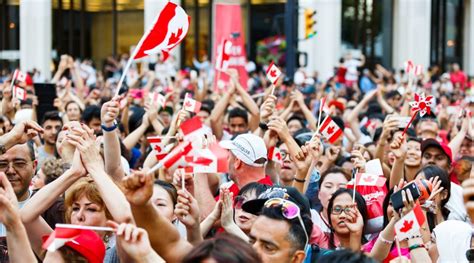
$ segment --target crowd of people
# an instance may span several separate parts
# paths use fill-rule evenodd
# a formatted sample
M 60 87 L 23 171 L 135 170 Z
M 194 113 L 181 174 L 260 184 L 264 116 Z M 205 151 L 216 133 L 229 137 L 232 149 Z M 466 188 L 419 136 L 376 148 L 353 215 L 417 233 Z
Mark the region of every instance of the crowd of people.
M 0 149 L 0 262 L 409 262 L 466 262 L 474 260 L 471 237 L 474 220 L 473 124 L 474 100 L 474 78 L 469 79 L 456 63 L 445 72 L 437 65 L 413 76 L 403 70 L 387 69 L 380 65 L 368 68 L 364 58 L 344 57 L 335 68 L 333 77 L 324 81 L 302 68 L 293 76 L 282 76 L 274 86 L 265 76 L 266 66 L 252 66 L 247 85 L 242 85 L 238 71 L 232 68 L 216 75 L 209 63 L 194 62 L 199 68 L 176 69 L 171 61 L 134 63 L 123 84 L 129 91 L 117 95 L 118 81 L 128 57 L 108 58 L 100 71 L 90 59 L 83 61 L 63 54 L 50 82 L 56 85 L 55 109 L 38 116 L 37 109 L 41 103 L 35 93 L 35 82 L 45 81 L 39 72 L 29 72 L 26 81 L 15 81 L 12 71 L 4 70 L 1 78 Z M 217 143 L 228 155 L 226 173 L 188 173 L 176 165 L 149 172 L 159 161 L 147 138 L 162 135 L 167 155 L 185 139 L 180 124 L 195 116 L 202 122 L 205 131 L 200 139 L 204 148 Z M 413 234 L 403 239 L 396 238 L 397 223 L 420 206 L 425 220 Z M 44 245 L 48 238 L 62 239 L 56 224 L 66 224 L 86 227 L 78 235 L 68 238 L 55 250 Z M 357 176 L 371 172 L 374 161 L 382 168 L 378 177 L 387 181 L 372 191 L 357 185 Z M 410 104 L 419 94 L 434 95 L 428 114 L 417 114 L 407 130 L 404 120 L 413 116 Z M 342 137 L 326 138 L 320 128 L 325 116 L 330 116 L 342 132 Z M 189 112 L 182 107 L 186 95 L 201 103 L 198 112 Z M 423 198 L 416 196 L 406 186 L 412 182 L 425 185 L 428 190 Z M 222 87 L 217 87 L 212 77 L 226 74 L 230 80 Z M 18 86 L 27 92 L 26 99 L 20 99 L 11 88 Z M 164 95 L 165 104 L 156 103 L 150 94 Z M 401 197 L 401 205 L 393 201 L 398 193 Z

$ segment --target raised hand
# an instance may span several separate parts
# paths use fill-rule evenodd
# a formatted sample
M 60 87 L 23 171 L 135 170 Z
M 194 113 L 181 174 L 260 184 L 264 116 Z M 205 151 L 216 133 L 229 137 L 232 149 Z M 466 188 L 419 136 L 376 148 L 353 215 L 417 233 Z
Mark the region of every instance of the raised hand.
M 388 138 L 391 133 L 392 132 L 398 129 L 398 126 L 399 122 L 397 119 L 393 118 L 395 116 L 393 115 L 388 115 L 385 119 L 383 123 L 383 127 L 381 137 L 382 138 L 385 140 Z
M 277 97 L 273 95 L 269 95 L 268 97 L 261 106 L 260 109 L 260 122 L 264 123 L 268 123 L 270 117 L 275 111 Z
M 199 220 L 200 214 L 199 210 L 199 206 L 196 200 L 190 193 L 185 190 L 180 189 L 182 190 L 178 190 L 178 201 L 175 207 L 174 211 L 178 218 L 187 228 L 191 228 L 199 226 L 200 221 Z
M 317 160 L 322 156 L 324 152 L 324 148 L 321 141 L 321 137 L 319 133 L 315 133 L 311 139 L 307 144 L 309 150 L 313 159 L 316 160 Z
M 304 97 L 302 93 L 298 90 L 295 90 L 291 93 L 290 98 L 290 99 L 294 101 L 301 106 L 302 105 L 304 104 Z
M 390 145 L 391 152 L 392 152 L 397 159 L 404 158 L 406 154 L 406 142 L 405 137 L 401 134 L 397 134 Z
M 114 119 L 115 120 L 116 120 L 118 116 L 120 111 L 120 107 L 119 102 L 121 98 L 121 96 L 116 96 L 111 100 L 103 104 L 102 108 L 101 109 L 101 121 L 107 126 L 113 126 Z
M 132 224 L 123 223 L 119 225 L 118 223 L 108 220 L 107 225 L 115 229 L 116 231 L 117 242 L 119 243 L 121 248 L 132 258 L 138 262 L 144 260 L 145 258 L 149 258 L 150 254 L 154 254 L 155 253 L 152 248 L 146 230 L 138 227 Z
M 16 124 L 11 131 L 7 133 L 5 139 L 2 143 L 7 148 L 11 147 L 17 144 L 23 144 L 37 136 L 44 131 L 42 127 L 36 122 L 30 120 L 26 120 Z
M 17 223 L 21 222 L 18 206 L 18 202 L 16 196 L 12 187 L 6 175 L 2 172 L 0 172 L 0 211 L 2 211 L 0 214 L 0 223 L 4 224 L 7 229 Z
M 104 162 L 100 154 L 99 146 L 97 146 L 93 130 L 82 124 L 82 128 L 73 128 L 71 132 L 66 135 L 66 140 L 78 149 L 80 153 L 82 162 L 87 171 L 91 174 L 101 170 L 105 170 Z
M 362 154 L 360 150 L 353 150 L 351 153 L 351 159 L 353 163 L 354 167 L 354 168 L 358 169 L 359 172 L 361 172 L 365 171 L 365 167 L 366 161 Z
M 233 216 L 233 193 L 231 192 L 227 189 L 221 189 L 221 195 L 222 205 L 221 218 L 220 216 L 222 226 L 225 228 L 235 224 Z
M 184 172 L 184 169 L 176 169 L 173 175 L 173 179 L 172 183 L 177 189 L 181 189 L 182 187 L 182 179 L 184 176 L 184 182 L 185 188 L 190 194 L 194 196 L 194 179 L 193 174 Z
M 288 127 L 286 123 L 281 117 L 277 116 L 271 116 L 270 119 L 270 121 L 267 126 L 269 130 L 276 132 L 281 140 L 285 140 L 287 138 L 291 137 Z
M 363 234 L 364 221 L 362 216 L 359 211 L 356 205 L 354 204 L 351 210 L 346 216 L 348 220 L 345 222 L 347 227 L 351 233 L 361 235 Z
M 139 206 L 143 206 L 147 204 L 150 200 L 153 194 L 153 175 L 149 175 L 142 171 L 134 171 L 132 174 L 122 179 L 121 188 L 129 203 L 133 205 Z
M 341 150 L 341 148 L 336 146 L 330 146 L 330 147 L 326 149 L 325 154 L 329 162 L 330 161 L 331 163 L 335 163 L 338 157 Z

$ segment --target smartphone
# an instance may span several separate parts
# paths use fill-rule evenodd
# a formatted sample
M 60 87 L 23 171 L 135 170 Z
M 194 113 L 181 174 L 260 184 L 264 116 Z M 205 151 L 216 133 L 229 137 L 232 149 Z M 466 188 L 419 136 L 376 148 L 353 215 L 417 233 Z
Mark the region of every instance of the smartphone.
M 421 196 L 420 191 L 417 185 L 413 182 L 407 185 L 400 190 L 392 194 L 390 198 L 392 202 L 392 205 L 395 211 L 397 211 L 404 207 L 403 201 L 402 198 L 402 190 L 409 190 L 411 193 L 414 200 L 416 200 Z

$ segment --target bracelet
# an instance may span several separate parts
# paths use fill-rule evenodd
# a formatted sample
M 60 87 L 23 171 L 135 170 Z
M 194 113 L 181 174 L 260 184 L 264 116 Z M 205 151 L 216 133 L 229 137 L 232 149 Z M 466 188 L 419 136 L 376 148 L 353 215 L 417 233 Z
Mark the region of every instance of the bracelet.
M 294 178 L 295 181 L 301 183 L 305 183 L 306 181 L 307 180 L 303 179 Z
M 407 238 L 407 240 L 411 239 L 422 238 L 422 235 L 421 234 L 418 234 L 411 236 Z
M 260 128 L 265 131 L 268 130 L 268 127 L 266 123 L 260 122 L 259 125 Z
M 415 249 L 422 248 L 426 249 L 425 245 L 423 244 L 415 244 L 410 246 L 409 247 L 409 251 L 411 251 Z
M 104 125 L 106 124 L 101 124 L 102 131 L 103 130 L 107 132 L 110 132 L 114 130 L 118 127 L 118 124 L 116 120 L 114 120 L 113 125 L 114 126 L 108 127 Z
M 391 245 L 393 244 L 394 240 L 391 241 L 384 238 L 383 237 L 381 233 L 379 236 L 379 238 L 382 242 L 386 244 Z

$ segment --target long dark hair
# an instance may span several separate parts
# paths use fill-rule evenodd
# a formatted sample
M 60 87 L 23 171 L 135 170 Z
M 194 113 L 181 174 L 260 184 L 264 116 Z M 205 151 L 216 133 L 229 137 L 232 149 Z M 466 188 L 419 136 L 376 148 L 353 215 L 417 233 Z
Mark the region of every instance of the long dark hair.
M 445 199 L 441 200 L 441 212 L 445 221 L 448 217 L 450 212 L 445 206 L 450 199 L 451 191 L 451 185 L 449 177 L 446 171 L 435 165 L 428 165 L 423 168 L 417 172 L 417 177 L 422 171 L 424 174 L 426 179 L 428 180 L 437 176 L 441 182 L 440 186 L 445 189 L 442 191 L 447 191 L 447 195 Z M 435 218 L 436 218 L 435 214 L 431 212 L 427 212 L 426 214 L 429 227 L 431 232 L 436 226 L 436 222 Z
M 329 240 L 329 249 L 334 249 L 336 248 L 334 240 L 334 230 L 332 226 L 331 215 L 333 208 L 334 200 L 340 195 L 344 194 L 348 194 L 352 197 L 354 193 L 353 189 L 340 188 L 334 193 L 328 203 L 327 215 L 329 224 L 331 229 Z M 355 202 L 359 211 L 363 218 L 364 223 L 363 234 L 365 231 L 366 225 L 368 218 L 367 207 L 364 198 L 356 190 L 355 195 Z M 361 241 L 362 244 L 368 242 L 362 234 Z

